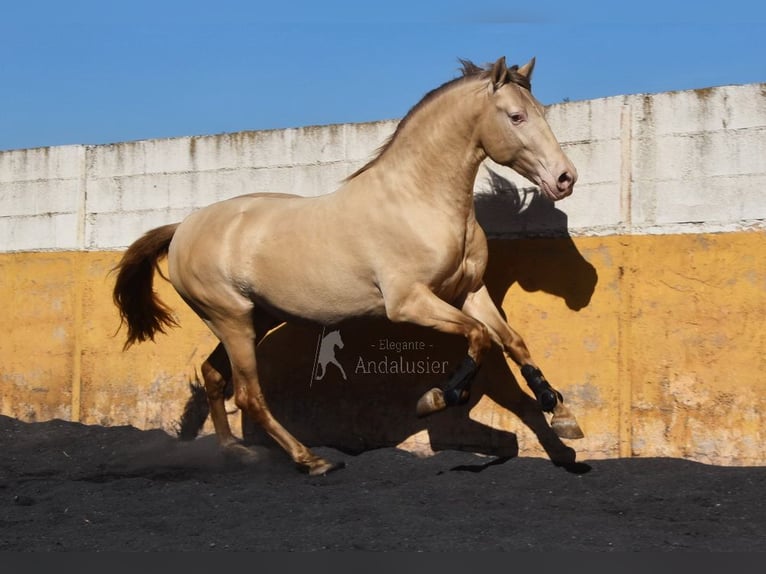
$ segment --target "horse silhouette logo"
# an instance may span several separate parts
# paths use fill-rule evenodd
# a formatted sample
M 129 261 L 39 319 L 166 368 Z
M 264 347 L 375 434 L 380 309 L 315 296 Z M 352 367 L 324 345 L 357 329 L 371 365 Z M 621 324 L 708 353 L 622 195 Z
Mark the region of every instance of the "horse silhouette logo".
M 343 349 L 344 344 L 339 331 L 337 329 L 325 334 L 324 328 L 319 339 L 315 356 L 312 381 L 317 380 L 322 380 L 327 372 L 327 364 L 334 364 L 340 371 L 344 381 L 347 381 L 347 376 L 345 371 L 336 356 L 336 349 Z

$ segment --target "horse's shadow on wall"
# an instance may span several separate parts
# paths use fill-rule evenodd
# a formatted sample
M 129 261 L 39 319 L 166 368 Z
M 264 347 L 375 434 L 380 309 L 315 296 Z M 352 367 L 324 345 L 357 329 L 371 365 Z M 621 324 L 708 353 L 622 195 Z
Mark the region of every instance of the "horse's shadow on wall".
M 270 333 L 258 347 L 260 381 L 272 412 L 297 438 L 312 446 L 328 446 L 351 453 L 397 444 L 426 429 L 432 450 L 459 449 L 503 457 L 514 457 L 520 452 L 516 435 L 470 419 L 469 412 L 484 395 L 520 419 L 533 433 L 553 463 L 572 468 L 575 463 L 575 452 L 555 435 L 535 400 L 521 389 L 501 350 L 494 346 L 477 375 L 469 403 L 418 420 L 415 415 L 416 400 L 428 389 L 443 384 L 465 354 L 466 342 L 460 337 L 446 335 L 413 325 L 391 323 L 383 319 L 351 320 L 327 330 L 286 324 Z M 576 311 L 588 305 L 598 280 L 594 267 L 580 254 L 567 231 L 567 215 L 528 189 L 520 189 L 495 172 L 489 172 L 490 193 L 476 194 L 476 216 L 489 237 L 489 264 L 484 280 L 498 308 L 514 283 L 527 291 L 543 291 L 563 299 L 569 308 Z M 322 335 L 338 329 L 344 346 L 332 348 L 336 362 L 317 369 Z M 242 429 L 252 442 L 270 442 L 263 433 L 245 421 Z M 513 325 L 522 335 L 535 325 Z M 535 239 L 525 238 L 533 233 L 546 235 Z M 543 349 L 531 349 L 533 356 L 539 356 Z

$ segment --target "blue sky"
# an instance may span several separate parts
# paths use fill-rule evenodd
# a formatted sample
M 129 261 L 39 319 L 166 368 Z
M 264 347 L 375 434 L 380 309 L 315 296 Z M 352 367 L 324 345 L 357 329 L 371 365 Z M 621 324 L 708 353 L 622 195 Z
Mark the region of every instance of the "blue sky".
M 375 1 L 345 0 L 263 2 L 238 0 L 129 0 L 4 0 L 0 18 L 0 150 L 67 144 L 97 144 L 141 139 L 399 118 L 429 90 L 457 75 L 458 57 L 485 63 L 505 54 L 509 63 L 523 63 L 533 56 L 538 58 L 532 90 L 544 104 L 617 95 L 691 89 L 718 85 L 766 82 L 766 3 L 761 0 L 697 1 L 644 0 L 637 2 L 570 0 Z

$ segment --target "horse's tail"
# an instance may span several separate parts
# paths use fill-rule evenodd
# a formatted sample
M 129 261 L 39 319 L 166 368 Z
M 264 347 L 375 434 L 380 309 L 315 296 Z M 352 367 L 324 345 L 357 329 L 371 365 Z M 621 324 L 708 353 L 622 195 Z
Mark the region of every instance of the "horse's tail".
M 121 319 L 120 326 L 125 323 L 128 329 L 127 338 L 124 349 L 139 341 L 154 340 L 154 335 L 158 332 L 164 333 L 166 327 L 178 326 L 172 315 L 171 309 L 160 300 L 153 288 L 153 280 L 155 268 L 162 275 L 158 265 L 159 260 L 167 255 L 171 240 L 179 224 L 175 223 L 163 226 L 149 231 L 128 247 L 121 260 L 113 270 L 118 272 L 113 292 L 113 301 L 119 310 Z

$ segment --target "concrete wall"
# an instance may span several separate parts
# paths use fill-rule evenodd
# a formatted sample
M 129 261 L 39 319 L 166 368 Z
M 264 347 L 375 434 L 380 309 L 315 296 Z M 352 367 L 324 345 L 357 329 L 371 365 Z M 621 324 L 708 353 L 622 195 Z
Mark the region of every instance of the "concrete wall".
M 551 381 L 563 391 L 588 436 L 571 444 L 580 459 L 622 456 L 676 456 L 723 464 L 766 464 L 763 452 L 765 402 L 763 321 L 766 313 L 766 199 L 766 84 L 755 84 L 567 103 L 548 107 L 549 122 L 581 174 L 574 195 L 554 205 L 540 201 L 531 185 L 503 167 L 486 164 L 476 181 L 477 211 L 492 241 L 487 283 L 514 327 L 521 332 Z M 147 229 L 176 220 L 209 202 L 247 192 L 272 191 L 312 195 L 333 191 L 341 179 L 362 164 L 395 128 L 395 121 L 133 142 L 102 146 L 71 146 L 0 152 L 0 295 L 5 303 L 0 316 L 10 335 L 0 339 L 1 413 L 29 420 L 61 418 L 91 423 L 172 429 L 184 405 L 188 380 L 216 342 L 166 284 L 156 286 L 177 312 L 183 328 L 123 353 L 108 273 L 123 249 Z M 412 421 L 414 401 L 421 390 L 440 381 L 438 374 L 414 377 L 351 373 L 346 381 L 334 370 L 321 383 L 311 379 L 318 331 L 290 327 L 267 339 L 271 357 L 261 364 L 280 383 L 270 390 L 273 408 L 294 432 L 309 442 L 344 443 L 349 449 L 394 443 L 422 451 L 443 446 L 547 457 L 564 451 L 514 380 L 517 371 L 498 354 L 488 361 L 477 384 L 484 392 L 463 412 L 443 414 L 427 423 Z M 412 328 L 375 323 L 343 326 L 347 371 L 354 371 L 358 358 L 376 359 L 380 340 L 423 342 L 433 360 L 454 362 L 462 353 L 461 342 Z

